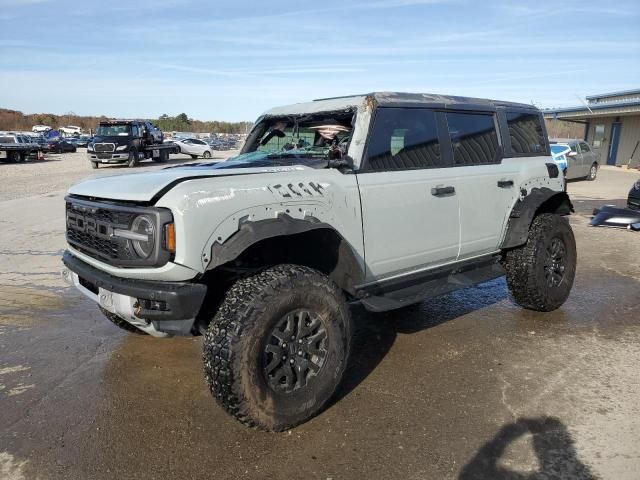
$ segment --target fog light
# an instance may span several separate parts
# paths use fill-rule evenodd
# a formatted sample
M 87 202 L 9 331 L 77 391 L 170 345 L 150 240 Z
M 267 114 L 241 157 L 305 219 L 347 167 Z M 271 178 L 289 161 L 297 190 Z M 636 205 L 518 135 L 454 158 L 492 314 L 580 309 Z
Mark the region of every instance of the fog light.
M 144 299 L 138 299 L 137 301 L 139 309 L 143 310 L 156 311 L 168 311 L 167 305 L 165 301 L 154 300 Z

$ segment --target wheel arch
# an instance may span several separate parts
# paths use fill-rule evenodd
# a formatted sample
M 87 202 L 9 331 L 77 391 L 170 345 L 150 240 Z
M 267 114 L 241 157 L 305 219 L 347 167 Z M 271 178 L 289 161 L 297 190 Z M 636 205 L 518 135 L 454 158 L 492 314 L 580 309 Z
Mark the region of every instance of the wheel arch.
M 207 273 L 220 268 L 257 269 L 271 266 L 281 263 L 293 263 L 313 268 L 329 276 L 340 288 L 353 295 L 355 291 L 354 287 L 364 281 L 364 262 L 345 238 L 332 226 L 313 217 L 297 219 L 285 214 L 281 214 L 276 218 L 243 223 L 237 231 L 223 243 L 214 243 L 211 248 L 211 260 L 207 267 Z
M 544 213 L 552 213 L 560 215 L 570 215 L 574 210 L 573 206 L 567 193 L 557 191 L 544 187 L 542 188 L 533 188 L 525 197 L 518 200 L 512 210 L 507 225 L 507 230 L 501 246 L 502 249 L 514 248 L 523 245 L 527 241 L 529 230 L 534 218 L 539 214 Z

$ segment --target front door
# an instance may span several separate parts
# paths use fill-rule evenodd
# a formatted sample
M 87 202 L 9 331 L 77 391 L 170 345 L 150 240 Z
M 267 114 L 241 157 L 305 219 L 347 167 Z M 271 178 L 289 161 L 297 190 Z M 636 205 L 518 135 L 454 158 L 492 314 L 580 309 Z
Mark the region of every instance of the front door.
M 611 129 L 611 140 L 608 153 L 607 164 L 610 165 L 616 165 L 617 156 L 620 137 L 621 124 L 618 122 L 613 122 Z
M 454 169 L 450 168 L 450 158 L 446 161 L 441 153 L 437 115 L 433 110 L 410 108 L 378 108 L 368 142 L 362 169 L 357 175 L 361 198 L 367 279 L 373 280 L 453 262 L 457 259 L 459 248 L 459 207 Z

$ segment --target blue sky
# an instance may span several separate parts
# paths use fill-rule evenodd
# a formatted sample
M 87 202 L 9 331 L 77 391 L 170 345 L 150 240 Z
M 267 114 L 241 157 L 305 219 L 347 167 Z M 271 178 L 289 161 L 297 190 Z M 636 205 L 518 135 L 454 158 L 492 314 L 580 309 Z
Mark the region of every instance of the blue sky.
M 206 120 L 251 120 L 271 106 L 324 97 L 383 90 L 427 92 L 486 97 L 525 102 L 543 107 L 575 105 L 585 95 L 640 87 L 640 1 L 634 0 L 584 1 L 434 0 L 274 1 L 181 2 L 172 0 L 83 1 L 53 0 L 0 0 L 0 106 L 30 112 L 101 114 L 119 117 L 148 117 L 185 112 L 191 117 Z

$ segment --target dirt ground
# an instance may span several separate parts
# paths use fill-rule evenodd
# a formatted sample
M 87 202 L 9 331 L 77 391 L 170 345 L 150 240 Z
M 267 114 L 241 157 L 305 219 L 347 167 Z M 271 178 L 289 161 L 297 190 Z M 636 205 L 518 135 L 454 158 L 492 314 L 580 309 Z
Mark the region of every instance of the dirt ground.
M 355 479 L 637 479 L 640 471 L 640 324 L 640 233 L 588 227 L 588 213 L 604 203 L 623 204 L 630 187 L 640 174 L 604 168 L 595 182 L 572 182 L 568 188 L 578 212 L 570 218 L 577 240 L 579 255 L 576 285 L 567 303 L 558 311 L 545 314 L 521 310 L 511 301 L 502 278 L 395 312 L 374 315 L 353 307 L 357 327 L 353 357 L 345 381 L 330 407 L 312 421 L 283 434 L 256 433 L 234 422 L 212 401 L 202 376 L 200 338 L 156 339 L 125 334 L 109 323 L 86 297 L 64 286 L 59 274 L 64 246 L 64 190 L 84 176 L 129 173 L 115 166 L 92 171 L 83 153 L 53 156 L 44 163 L 0 164 L 0 462 L 0 479 L 260 478 Z M 162 167 L 143 164 L 138 170 Z

